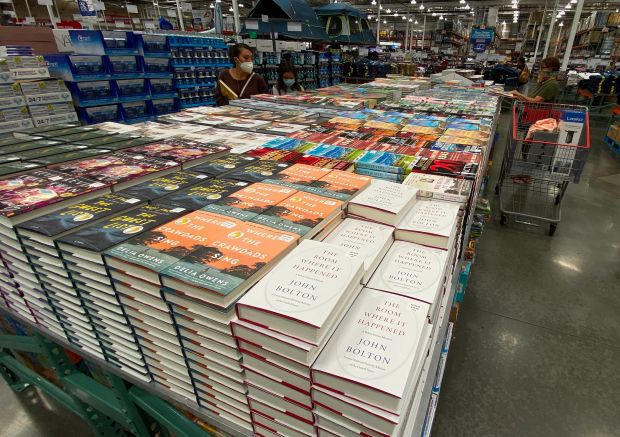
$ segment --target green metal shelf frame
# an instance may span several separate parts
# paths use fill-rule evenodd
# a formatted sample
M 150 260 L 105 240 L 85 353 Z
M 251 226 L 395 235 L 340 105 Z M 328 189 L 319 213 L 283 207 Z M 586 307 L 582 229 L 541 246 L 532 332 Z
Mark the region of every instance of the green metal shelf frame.
M 103 384 L 78 370 L 70 361 L 62 346 L 38 333 L 32 336 L 0 334 L 0 373 L 12 389 L 18 392 L 31 385 L 36 387 L 87 422 L 98 437 L 109 437 L 121 435 L 123 429 L 138 437 L 147 437 L 151 435 L 140 411 L 144 411 L 169 432 L 181 437 L 207 437 L 213 435 L 197 425 L 167 402 L 155 395 L 135 385 L 128 388 L 126 381 L 116 374 L 109 371 L 109 364 L 104 366 L 100 360 L 92 360 L 81 351 L 75 351 L 88 361 L 96 361 L 108 385 Z M 46 358 L 59 381 L 59 386 L 46 379 L 15 358 L 13 351 L 41 354 Z M 30 327 L 35 327 L 17 315 L 7 312 L 9 316 L 26 324 Z

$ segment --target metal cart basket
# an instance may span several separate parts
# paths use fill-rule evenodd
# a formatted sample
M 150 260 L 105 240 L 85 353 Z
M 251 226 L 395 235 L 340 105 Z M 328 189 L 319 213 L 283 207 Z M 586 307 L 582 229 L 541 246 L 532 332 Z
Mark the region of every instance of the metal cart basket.
M 588 155 L 590 144 L 588 109 L 583 106 L 537 103 L 515 101 L 512 108 L 511 124 L 498 183 L 495 189 L 499 199 L 502 225 L 507 224 L 509 215 L 515 216 L 516 222 L 540 227 L 540 222 L 549 222 L 549 235 L 553 235 L 561 218 L 561 202 L 569 182 L 578 183 Z M 538 120 L 553 119 L 564 128 L 550 132 L 530 129 Z M 581 125 L 582 129 L 570 127 Z

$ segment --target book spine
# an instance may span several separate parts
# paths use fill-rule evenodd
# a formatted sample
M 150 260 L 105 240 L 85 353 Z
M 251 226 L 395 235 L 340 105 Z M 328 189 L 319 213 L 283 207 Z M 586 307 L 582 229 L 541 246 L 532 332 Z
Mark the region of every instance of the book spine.
M 381 164 L 367 163 L 359 162 L 355 162 L 355 170 L 361 169 L 382 172 L 386 172 L 396 174 L 403 174 L 404 171 L 403 168 L 389 165 Z
M 356 169 L 356 173 L 386 180 L 402 182 L 404 178 L 403 175 L 399 174 L 384 172 L 365 169 L 360 169 Z

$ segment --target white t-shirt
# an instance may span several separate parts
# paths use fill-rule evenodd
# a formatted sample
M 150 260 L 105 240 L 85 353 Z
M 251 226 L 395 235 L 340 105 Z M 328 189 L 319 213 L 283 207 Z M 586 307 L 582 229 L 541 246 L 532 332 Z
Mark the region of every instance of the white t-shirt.
M 288 95 L 292 94 L 294 95 L 298 93 L 298 91 L 297 90 L 293 90 L 289 87 L 282 91 L 278 90 L 277 85 L 274 85 L 272 89 L 272 94 L 275 95 Z M 302 86 L 300 84 L 301 91 L 303 92 L 304 90 Z

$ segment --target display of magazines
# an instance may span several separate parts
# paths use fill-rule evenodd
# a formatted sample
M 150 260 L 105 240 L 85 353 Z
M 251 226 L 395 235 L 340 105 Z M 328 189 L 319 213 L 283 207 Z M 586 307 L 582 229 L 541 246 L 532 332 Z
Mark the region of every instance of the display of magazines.
M 439 88 L 398 99 L 389 98 L 391 93 L 341 85 L 301 96 L 259 96 L 243 105 L 193 108 L 130 126 L 111 122 L 90 126 L 63 125 L 20 130 L 0 143 L 0 308 L 40 329 L 79 354 L 117 368 L 130 381 L 141 381 L 162 397 L 179 399 L 194 412 L 209 412 L 216 427 L 221 424 L 241 435 L 334 435 L 419 436 L 431 427 L 451 335 L 450 314 L 462 269 L 462 257 L 494 133 L 498 98 L 480 89 Z

